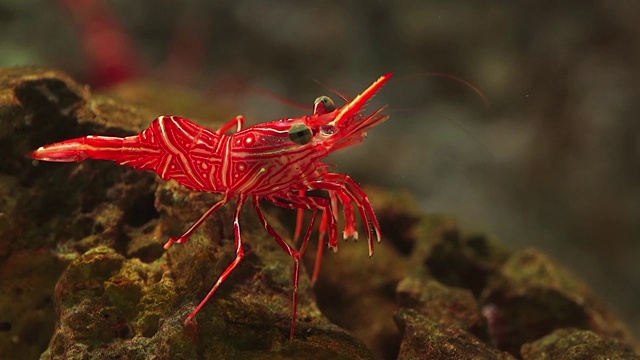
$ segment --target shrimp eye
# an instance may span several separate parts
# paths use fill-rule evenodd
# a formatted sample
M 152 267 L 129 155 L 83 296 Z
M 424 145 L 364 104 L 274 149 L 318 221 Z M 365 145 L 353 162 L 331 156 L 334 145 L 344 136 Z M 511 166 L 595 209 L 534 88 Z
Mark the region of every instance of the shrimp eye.
M 289 130 L 289 136 L 290 140 L 297 144 L 304 145 L 310 142 L 312 138 L 312 129 L 307 126 L 303 124 L 298 123 L 293 125 Z
M 317 98 L 316 98 L 314 102 L 314 114 L 316 115 L 320 115 L 325 114 L 331 112 L 335 110 L 335 104 L 332 99 L 327 96 L 321 96 Z

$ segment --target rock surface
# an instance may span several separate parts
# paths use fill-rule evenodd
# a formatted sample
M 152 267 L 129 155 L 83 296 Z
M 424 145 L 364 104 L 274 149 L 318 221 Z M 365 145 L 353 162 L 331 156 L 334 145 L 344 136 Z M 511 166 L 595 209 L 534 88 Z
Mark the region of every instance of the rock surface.
M 502 359 L 587 358 L 594 355 L 619 359 L 637 359 L 638 343 L 626 327 L 580 281 L 536 249 L 510 252 L 480 234 L 463 234 L 451 217 L 422 214 L 408 194 L 368 188 L 385 235 L 373 258 L 369 260 L 365 243 L 342 242 L 337 253 L 326 252 L 322 275 L 313 290 L 306 272 L 302 273 L 297 338 L 289 340 L 292 261 L 261 227 L 249 206 L 243 214 L 241 226 L 248 252 L 242 264 L 188 327 L 182 323 L 234 257 L 230 207 L 221 208 L 188 242 L 165 251 L 161 248 L 168 236 L 179 234 L 216 201 L 217 195 L 191 192 L 171 182 L 107 162 L 91 161 L 75 164 L 34 163 L 23 155 L 43 144 L 88 134 L 124 135 L 138 132 L 159 114 L 96 94 L 57 71 L 33 68 L 0 69 L 0 234 L 0 358 L 22 359 L 79 359 L 102 358 L 137 359 L 245 358 L 256 359 L 394 359 Z M 269 212 L 270 223 L 283 234 L 289 233 L 293 215 L 278 209 Z M 305 261 L 312 267 L 314 251 L 308 251 Z
M 633 352 L 629 345 L 624 343 L 617 339 L 606 336 L 602 336 L 588 330 L 580 330 L 573 328 L 564 328 L 555 331 L 533 342 L 523 345 L 522 350 L 522 356 L 524 360 L 553 360 L 558 359 L 567 360 L 590 359 L 640 359 L 638 355 Z

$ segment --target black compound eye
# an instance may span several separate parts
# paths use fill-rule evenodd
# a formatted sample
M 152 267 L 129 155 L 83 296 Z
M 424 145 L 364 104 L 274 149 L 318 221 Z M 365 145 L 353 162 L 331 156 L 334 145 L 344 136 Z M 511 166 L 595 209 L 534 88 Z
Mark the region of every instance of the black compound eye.
M 292 126 L 289 130 L 289 136 L 290 140 L 297 144 L 304 145 L 310 142 L 313 136 L 311 128 L 310 128 L 304 124 L 299 123 Z
M 321 96 L 317 98 L 316 98 L 314 102 L 314 114 L 318 115 L 325 114 L 331 112 L 335 110 L 335 104 L 332 99 L 327 96 Z

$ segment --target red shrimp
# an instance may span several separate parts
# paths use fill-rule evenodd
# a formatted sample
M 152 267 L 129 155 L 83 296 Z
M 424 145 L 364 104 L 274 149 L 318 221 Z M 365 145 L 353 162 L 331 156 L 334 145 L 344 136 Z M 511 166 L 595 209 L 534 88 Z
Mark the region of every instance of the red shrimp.
M 175 243 L 184 244 L 202 223 L 217 210 L 236 197 L 233 225 L 236 257 L 220 276 L 206 296 L 186 319 L 185 324 L 191 321 L 245 257 L 239 219 L 242 208 L 250 198 L 260 221 L 270 235 L 294 260 L 291 328 L 289 338 L 294 338 L 297 315 L 300 258 L 304 254 L 318 211 L 322 211 L 320 230 L 321 236 L 316 266 L 319 270 L 324 240 L 324 234 L 328 232 L 328 246 L 337 251 L 338 235 L 336 214 L 341 203 L 345 220 L 344 237 L 357 237 L 353 205 L 357 209 L 366 229 L 370 257 L 374 251 L 374 237 L 379 243 L 381 235 L 380 227 L 371 204 L 362 188 L 348 175 L 331 172 L 330 167 L 320 161 L 332 152 L 362 142 L 368 130 L 388 119 L 382 113 L 384 106 L 368 115 L 362 114 L 363 107 L 393 75 L 387 74 L 378 79 L 359 95 L 340 108 L 336 108 L 332 100 L 325 96 L 315 99 L 313 114 L 296 118 L 285 118 L 256 125 L 242 130 L 245 120 L 239 115 L 216 131 L 201 126 L 189 120 L 175 116 L 160 116 L 152 122 L 149 128 L 134 136 L 116 137 L 91 135 L 44 146 L 32 152 L 31 157 L 38 160 L 57 162 L 78 162 L 89 158 L 115 161 L 122 165 L 155 172 L 164 180 L 172 179 L 192 190 L 222 194 L 222 198 L 208 210 L 180 237 L 171 237 L 163 248 L 168 249 Z M 299 211 L 312 210 L 312 215 L 299 251 L 288 244 L 268 223 L 260 207 L 262 199 L 278 206 Z M 309 194 L 313 190 L 327 191 L 329 199 Z M 300 234 L 302 217 L 298 216 L 296 236 Z M 230 135 L 225 134 L 234 128 L 236 132 Z

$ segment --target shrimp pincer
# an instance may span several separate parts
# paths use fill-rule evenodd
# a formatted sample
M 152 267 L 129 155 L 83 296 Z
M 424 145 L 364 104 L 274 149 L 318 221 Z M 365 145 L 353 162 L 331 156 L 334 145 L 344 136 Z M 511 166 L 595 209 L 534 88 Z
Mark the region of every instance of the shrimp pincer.
M 153 171 L 165 180 L 172 179 L 192 190 L 222 194 L 222 198 L 208 210 L 180 237 L 171 237 L 163 247 L 168 250 L 175 243 L 184 244 L 203 222 L 216 211 L 235 198 L 236 202 L 233 223 L 236 257 L 223 272 L 205 297 L 184 322 L 192 320 L 245 257 L 239 218 L 243 207 L 250 198 L 261 223 L 282 249 L 294 259 L 292 301 L 293 305 L 290 338 L 294 337 L 297 313 L 300 259 L 306 249 L 318 212 L 322 213 L 320 223 L 320 240 L 312 282 L 317 278 L 327 235 L 329 248 L 337 251 L 338 241 L 337 213 L 341 207 L 345 222 L 343 236 L 357 238 L 354 207 L 358 212 L 366 229 L 369 255 L 373 255 L 375 241 L 380 241 L 381 235 L 380 226 L 365 192 L 350 176 L 333 172 L 322 160 L 336 150 L 361 143 L 370 129 L 387 120 L 388 116 L 382 114 L 383 107 L 367 115 L 363 114 L 363 107 L 393 75 L 387 74 L 378 79 L 360 94 L 339 109 L 330 98 L 323 96 L 315 100 L 313 114 L 294 118 L 285 118 L 259 124 L 243 129 L 245 120 L 239 115 L 216 131 L 201 126 L 187 119 L 175 116 L 160 116 L 153 121 L 149 128 L 134 136 L 116 137 L 91 135 L 43 146 L 29 154 L 34 159 L 55 162 L 75 162 L 91 159 L 109 160 L 141 170 Z M 295 237 L 301 234 L 304 210 L 310 210 L 312 215 L 299 250 L 290 245 L 267 222 L 260 205 L 263 200 L 278 206 L 299 211 Z M 310 194 L 315 190 L 328 192 L 328 198 Z M 225 134 L 235 128 L 235 134 Z

